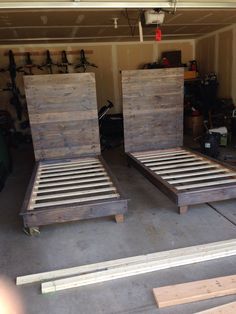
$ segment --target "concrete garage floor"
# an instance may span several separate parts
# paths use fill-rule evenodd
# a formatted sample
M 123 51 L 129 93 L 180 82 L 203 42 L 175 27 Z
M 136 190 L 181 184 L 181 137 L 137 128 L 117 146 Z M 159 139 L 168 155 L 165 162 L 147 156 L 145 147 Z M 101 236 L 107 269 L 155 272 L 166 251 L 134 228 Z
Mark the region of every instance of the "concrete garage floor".
M 43 227 L 38 237 L 29 237 L 22 232 L 22 221 L 18 215 L 32 170 L 33 158 L 29 150 L 15 152 L 14 169 L 12 173 L 8 178 L 4 189 L 0 194 L 0 273 L 7 275 L 14 282 L 16 275 L 21 275 L 40 272 L 137 255 L 229 239 L 236 238 L 236 200 L 212 204 L 216 210 L 206 204 L 191 207 L 187 214 L 180 216 L 174 204 L 163 194 L 134 169 L 126 167 L 125 157 L 118 151 L 111 151 L 105 152 L 104 156 L 126 193 L 127 197 L 131 199 L 129 203 L 129 211 L 123 224 L 116 224 L 112 218 L 97 219 Z M 19 288 L 26 304 L 28 314 L 111 314 L 151 313 L 188 314 L 235 300 L 236 295 L 157 310 L 152 291 L 153 287 L 204 279 L 221 276 L 236 274 L 236 257 L 231 257 L 208 262 L 200 263 L 107 282 L 69 290 L 47 295 L 41 295 L 39 283 Z

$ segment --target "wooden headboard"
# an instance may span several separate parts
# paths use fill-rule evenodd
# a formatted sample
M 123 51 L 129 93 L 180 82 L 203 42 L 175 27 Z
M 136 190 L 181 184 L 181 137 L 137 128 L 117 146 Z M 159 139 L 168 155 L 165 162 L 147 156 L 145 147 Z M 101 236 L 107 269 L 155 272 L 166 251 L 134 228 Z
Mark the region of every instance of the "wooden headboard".
M 122 71 L 123 112 L 124 118 L 124 126 L 125 152 L 143 151 L 176 147 L 183 145 L 183 97 L 184 77 L 183 68 L 170 68 L 166 69 L 135 70 L 127 71 Z
M 73 74 L 61 74 L 43 75 L 25 76 L 24 79 L 25 90 L 31 128 L 35 155 L 36 160 L 57 159 L 96 155 L 100 154 L 100 147 L 97 106 L 95 81 L 95 77 L 93 73 L 75 73 Z

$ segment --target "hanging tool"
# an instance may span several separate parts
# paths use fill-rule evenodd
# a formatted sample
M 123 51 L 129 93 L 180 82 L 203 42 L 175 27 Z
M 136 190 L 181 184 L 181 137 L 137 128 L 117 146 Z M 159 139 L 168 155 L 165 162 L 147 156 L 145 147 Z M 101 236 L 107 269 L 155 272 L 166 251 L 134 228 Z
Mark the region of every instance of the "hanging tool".
M 43 71 L 42 67 L 40 65 L 34 64 L 31 58 L 30 52 L 26 52 L 26 56 L 24 68 L 25 68 L 29 71 L 27 72 L 28 71 L 24 71 L 24 74 L 27 75 L 33 75 L 33 68 L 35 68 L 39 69 Z
M 67 58 L 67 55 L 65 50 L 64 49 L 61 53 L 61 63 L 58 63 L 57 66 L 63 69 L 59 72 L 62 73 L 69 73 L 68 69 L 68 65 L 69 66 L 73 64 L 69 62 Z
M 96 64 L 91 63 L 88 61 L 87 60 L 85 56 L 85 52 L 82 48 L 82 50 L 80 50 L 80 60 L 79 65 L 78 63 L 75 67 L 75 69 L 79 68 L 83 68 L 83 72 L 86 72 L 88 66 L 89 68 L 89 66 L 92 67 L 98 68 L 98 66 L 94 65 Z
M 7 87 L 2 89 L 2 91 L 10 91 L 12 94 L 12 98 L 11 96 L 10 102 L 15 108 L 17 114 L 17 118 L 21 121 L 22 117 L 22 106 L 21 102 L 20 97 L 22 97 L 20 93 L 18 86 L 17 88 L 16 80 L 17 72 L 22 72 L 24 73 L 23 67 L 17 67 L 14 56 L 12 50 L 9 50 L 8 55 L 9 60 L 9 64 L 7 69 L 1 69 L 0 71 L 3 72 L 9 72 L 11 82 L 7 84 Z
M 50 52 L 48 49 L 46 52 L 46 62 L 42 65 L 39 67 L 43 68 L 44 68 L 44 67 L 48 69 L 49 73 L 49 74 L 53 74 L 53 66 L 57 66 L 57 64 L 53 63 L 50 53 Z

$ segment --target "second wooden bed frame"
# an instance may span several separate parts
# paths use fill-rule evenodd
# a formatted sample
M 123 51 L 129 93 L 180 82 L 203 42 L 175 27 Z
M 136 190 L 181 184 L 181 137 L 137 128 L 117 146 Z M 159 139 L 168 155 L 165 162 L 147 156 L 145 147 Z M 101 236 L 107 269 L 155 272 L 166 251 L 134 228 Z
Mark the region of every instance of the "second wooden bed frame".
M 235 169 L 216 160 L 182 147 L 183 143 L 183 89 L 184 81 L 182 68 L 171 69 L 139 70 L 122 72 L 123 105 L 124 121 L 125 150 L 128 158 L 128 163 L 134 166 L 141 172 L 155 185 L 173 201 L 177 204 L 180 213 L 186 213 L 189 205 L 231 199 L 236 197 L 236 174 Z

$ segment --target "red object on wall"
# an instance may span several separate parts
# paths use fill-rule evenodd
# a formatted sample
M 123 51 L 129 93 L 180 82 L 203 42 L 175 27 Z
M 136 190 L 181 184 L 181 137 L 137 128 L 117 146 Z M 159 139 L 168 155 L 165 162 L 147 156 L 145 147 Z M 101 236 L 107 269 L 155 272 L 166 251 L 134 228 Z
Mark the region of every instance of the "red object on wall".
M 160 28 L 157 28 L 156 31 L 155 37 L 156 41 L 161 41 L 162 39 L 162 32 Z

